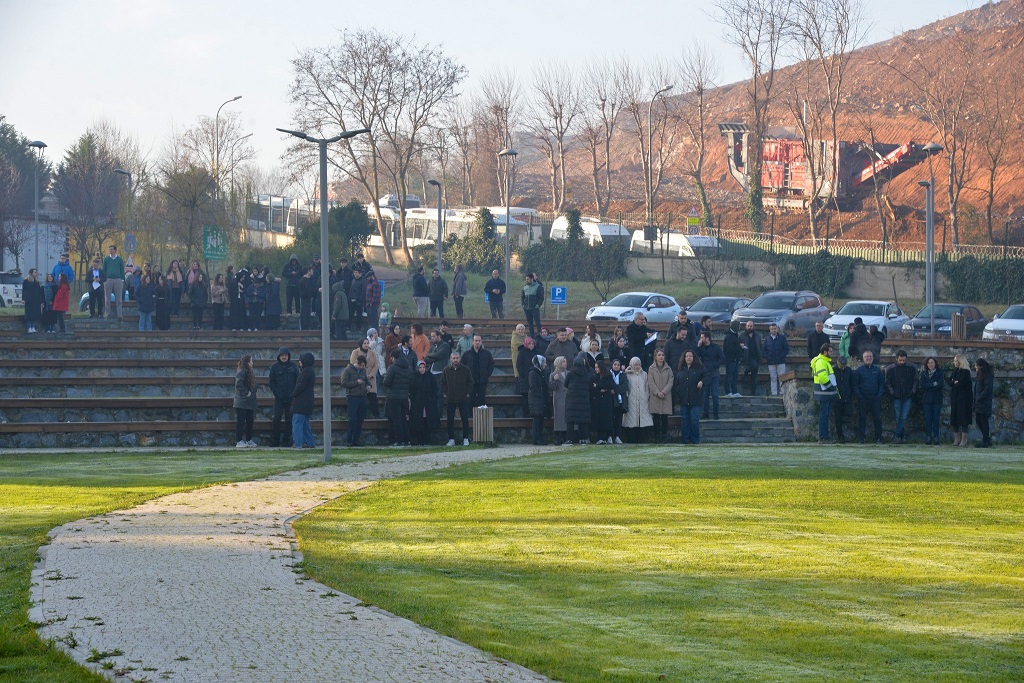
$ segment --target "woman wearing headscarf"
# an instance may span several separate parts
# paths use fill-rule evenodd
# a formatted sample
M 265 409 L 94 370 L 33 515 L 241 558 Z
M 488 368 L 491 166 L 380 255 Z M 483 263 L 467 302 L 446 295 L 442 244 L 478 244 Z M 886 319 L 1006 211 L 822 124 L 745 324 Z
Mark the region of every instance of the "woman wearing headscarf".
M 623 415 L 622 422 L 627 441 L 631 443 L 641 443 L 645 440 L 646 428 L 652 426 L 653 422 L 649 409 L 647 387 L 647 374 L 643 369 L 640 357 L 632 357 L 625 373 L 629 388 L 630 400 L 626 410 Z
M 532 445 L 547 445 L 544 436 L 544 422 L 550 402 L 546 368 L 548 363 L 543 355 L 534 355 L 532 362 L 532 366 L 528 374 L 528 401 L 529 413 L 532 419 Z
M 378 387 L 377 379 L 379 366 L 377 356 L 371 347 L 369 338 L 364 338 L 358 347 L 353 350 L 350 355 L 349 363 L 355 365 L 358 356 L 364 356 L 366 361 L 365 370 L 367 377 L 367 400 L 369 413 L 374 418 L 379 418 Z
M 437 397 L 437 381 L 429 371 L 426 361 L 419 360 L 416 364 L 416 371 L 410 384 L 410 436 L 414 445 L 429 445 L 431 441 L 431 431 L 440 425 L 440 415 Z
M 537 354 L 535 348 L 535 341 L 530 337 L 525 337 L 522 344 L 518 348 L 515 363 L 516 377 L 515 388 L 516 392 L 521 398 L 521 404 L 523 407 L 524 417 L 530 417 L 528 397 L 529 389 L 529 373 L 533 363 L 533 359 Z
M 570 441 L 576 440 L 582 445 L 589 444 L 589 435 L 591 416 L 590 396 L 591 388 L 591 374 L 586 365 L 585 354 L 580 353 L 575 358 L 566 378 L 566 422 L 570 436 Z
M 613 406 L 618 394 L 618 389 L 613 381 L 607 365 L 603 360 L 596 364 L 596 372 L 592 378 L 591 407 L 593 434 L 597 444 L 612 444 L 614 439 L 612 427 L 614 422 L 614 413 Z
M 610 377 L 615 388 L 615 393 L 613 397 L 613 417 L 611 425 L 611 433 L 609 437 L 609 442 L 613 442 L 618 445 L 622 444 L 623 415 L 628 408 L 630 386 L 625 374 L 625 362 L 615 358 L 610 364 Z
M 647 386 L 648 404 L 654 426 L 654 437 L 656 443 L 666 443 L 668 432 L 668 419 L 672 412 L 672 389 L 674 382 L 674 373 L 665 360 L 665 352 L 659 348 L 654 355 L 654 362 L 648 370 Z
M 565 356 L 558 356 L 553 363 L 553 369 L 549 377 L 549 388 L 552 399 L 553 411 L 553 420 L 554 442 L 559 445 L 568 443 L 567 437 L 566 414 L 566 388 L 567 362 Z
M 954 357 L 954 368 L 947 381 L 950 387 L 950 401 L 951 405 L 950 422 L 954 437 L 953 446 L 966 446 L 969 428 L 973 418 L 973 386 L 968 361 L 964 355 L 959 354 Z

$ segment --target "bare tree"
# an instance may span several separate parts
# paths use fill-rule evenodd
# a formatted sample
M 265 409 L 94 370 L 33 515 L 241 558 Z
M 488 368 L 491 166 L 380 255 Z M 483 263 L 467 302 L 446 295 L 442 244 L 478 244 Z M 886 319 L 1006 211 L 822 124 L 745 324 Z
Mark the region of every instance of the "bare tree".
M 569 68 L 563 65 L 547 65 L 535 69 L 533 86 L 535 98 L 532 104 L 531 112 L 533 137 L 548 163 L 551 193 L 552 211 L 559 212 L 564 208 L 566 196 L 566 157 L 569 141 L 575 129 L 582 107 L 581 95 L 577 77 Z
M 459 158 L 461 174 L 461 204 L 466 205 L 475 205 L 476 199 L 473 176 L 474 176 L 476 160 L 479 152 L 479 136 L 472 112 L 480 106 L 473 103 L 467 103 L 465 99 L 460 99 L 452 102 L 451 106 L 447 108 L 445 117 L 446 125 Z
M 1021 98 L 1021 74 L 1016 68 L 994 70 L 994 75 L 979 86 L 979 106 L 975 120 L 981 164 L 984 171 L 985 216 L 990 243 L 995 243 L 993 224 L 993 208 L 1007 162 L 1006 157 L 1012 138 L 1020 133 L 1021 120 L 1018 110 Z
M 732 264 L 727 260 L 722 258 L 720 254 L 708 249 L 700 248 L 694 250 L 694 257 L 685 260 L 685 267 L 692 279 L 701 281 L 707 288 L 708 296 L 712 296 L 713 288 L 732 271 Z
M 726 28 L 725 40 L 740 50 L 748 64 L 750 78 L 747 84 L 747 95 L 752 121 L 747 157 L 748 196 L 746 214 L 754 233 L 760 233 L 764 219 L 761 179 L 763 142 L 769 125 L 771 108 L 776 96 L 774 89 L 776 69 L 781 53 L 790 35 L 793 0 L 715 0 L 716 20 Z
M 866 30 L 862 0 L 794 0 L 793 27 L 798 55 L 801 61 L 789 104 L 802 136 L 810 189 L 807 206 L 811 235 L 815 243 L 819 238 L 818 222 L 821 215 L 836 198 L 839 179 L 839 113 L 845 99 L 845 86 L 853 52 L 864 38 Z
M 890 217 L 886 209 L 887 200 L 882 190 L 883 179 L 882 174 L 891 175 L 891 169 L 880 172 L 878 165 L 882 156 L 877 150 L 876 130 L 877 126 L 872 110 L 870 106 L 860 108 L 856 115 L 856 119 L 861 130 L 867 135 L 871 162 L 872 178 L 872 193 L 880 226 L 883 249 L 888 245 L 890 237 L 888 228 Z
M 895 56 L 885 64 L 902 77 L 916 97 L 924 121 L 931 125 L 944 149 L 947 165 L 947 194 L 949 221 L 954 247 L 960 243 L 959 199 L 969 180 L 968 172 L 971 155 L 975 152 L 977 128 L 970 120 L 978 105 L 978 72 L 979 51 L 976 35 L 966 31 L 944 36 L 927 57 L 922 56 L 917 47 L 910 45 L 904 37 L 901 54 L 915 54 L 900 64 Z
M 612 198 L 611 171 L 611 141 L 617 125 L 617 118 L 621 108 L 621 90 L 618 78 L 620 70 L 607 60 L 591 63 L 584 78 L 585 97 L 582 112 L 581 134 L 590 156 L 592 188 L 599 216 L 607 216 Z
M 339 171 L 362 186 L 372 204 L 388 262 L 395 263 L 379 206 L 382 180 L 386 180 L 398 195 L 401 248 L 407 260 L 413 261 L 406 240 L 404 207 L 410 179 L 409 173 L 424 143 L 425 131 L 443 104 L 454 97 L 454 89 L 465 76 L 465 68 L 450 59 L 439 47 L 415 44 L 409 39 L 375 30 L 344 31 L 339 45 L 305 51 L 293 61 L 295 76 L 290 94 L 298 126 L 307 131 L 323 131 L 337 129 L 370 128 L 370 135 L 338 142 L 341 157 L 333 156 L 330 161 Z
M 478 103 L 480 107 L 477 117 L 481 120 L 484 135 L 481 144 L 481 151 L 488 155 L 495 162 L 495 176 L 499 202 L 504 204 L 506 200 L 505 193 L 508 179 L 502 164 L 497 163 L 497 152 L 513 147 L 513 131 L 519 126 L 522 95 L 518 79 L 513 72 L 506 70 L 494 72 L 484 79 L 481 85 L 481 98 Z
M 713 127 L 718 104 L 717 79 L 721 73 L 707 45 L 695 44 L 683 52 L 678 66 L 682 88 L 685 92 L 679 99 L 680 119 L 686 133 L 687 151 L 681 155 L 684 161 L 687 175 L 691 178 L 698 196 L 704 225 L 710 226 L 712 222 L 712 207 L 706 191 L 703 173 L 708 151 L 709 137 Z
M 619 79 L 622 89 L 622 108 L 631 119 L 633 133 L 639 153 L 643 175 L 646 216 L 647 224 L 653 224 L 656 200 L 666 172 L 676 150 L 675 137 L 678 127 L 674 108 L 667 99 L 660 97 L 674 87 L 672 74 L 668 65 L 656 63 L 640 67 L 624 61 L 620 64 Z
M 172 135 L 159 165 L 159 180 L 156 186 L 165 199 L 161 216 L 167 228 L 167 245 L 179 250 L 184 250 L 186 261 L 191 261 L 194 254 L 202 253 L 203 226 L 207 224 L 218 224 L 224 216 L 221 206 L 215 199 L 215 181 L 203 158 L 197 155 L 193 147 L 188 143 L 188 132 Z M 160 244 L 160 261 L 163 262 L 163 244 Z

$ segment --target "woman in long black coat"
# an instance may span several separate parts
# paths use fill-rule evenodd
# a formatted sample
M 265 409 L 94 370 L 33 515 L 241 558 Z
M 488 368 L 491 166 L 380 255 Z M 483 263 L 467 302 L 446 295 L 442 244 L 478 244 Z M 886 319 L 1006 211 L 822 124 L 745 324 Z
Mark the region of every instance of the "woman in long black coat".
M 168 330 L 170 327 L 170 312 L 173 296 L 171 287 L 164 275 L 158 273 L 156 277 L 155 298 L 155 305 L 154 324 L 160 330 Z
M 528 400 L 529 412 L 532 419 L 532 445 L 546 445 L 543 432 L 544 428 L 544 421 L 549 411 L 550 399 L 546 369 L 547 365 L 544 355 L 535 355 L 528 376 Z
M 950 402 L 951 406 L 950 423 L 954 436 L 953 446 L 966 446 L 969 428 L 973 418 L 973 386 L 969 366 L 965 356 L 957 354 L 954 358 L 954 369 L 947 380 L 950 387 Z
M 521 398 L 521 402 L 524 417 L 530 417 L 528 394 L 529 392 L 529 373 L 533 365 L 533 359 L 537 354 L 535 341 L 530 337 L 526 337 L 523 342 L 518 348 L 518 353 L 516 357 L 516 374 L 515 391 Z
M 597 372 L 592 381 L 591 398 L 591 413 L 594 436 L 598 444 L 614 442 L 612 429 L 614 421 L 613 407 L 618 389 L 613 381 L 607 364 L 602 361 L 597 363 Z
M 409 389 L 410 401 L 410 413 L 409 420 L 412 443 L 416 445 L 428 445 L 431 441 L 431 433 L 440 423 L 440 417 L 437 396 L 438 389 L 436 380 L 428 371 L 426 362 L 421 360 L 417 364 L 416 371 L 412 378 Z
M 38 271 L 34 268 L 29 271 L 28 276 L 23 282 L 22 296 L 24 307 L 24 315 L 27 331 L 29 333 L 37 333 L 37 325 L 42 315 L 44 300 L 42 287 L 38 280 Z
M 994 386 L 992 366 L 983 358 L 978 358 L 975 363 L 976 377 L 973 392 L 975 420 L 982 435 L 982 441 L 975 446 L 983 449 L 991 447 L 990 426 L 990 419 L 993 412 L 993 398 Z
M 567 392 L 566 397 L 566 421 L 569 434 L 575 434 L 580 444 L 589 444 L 589 435 L 591 420 L 591 407 L 590 403 L 591 387 L 591 373 L 586 366 L 586 361 L 583 353 L 577 355 L 566 377 Z

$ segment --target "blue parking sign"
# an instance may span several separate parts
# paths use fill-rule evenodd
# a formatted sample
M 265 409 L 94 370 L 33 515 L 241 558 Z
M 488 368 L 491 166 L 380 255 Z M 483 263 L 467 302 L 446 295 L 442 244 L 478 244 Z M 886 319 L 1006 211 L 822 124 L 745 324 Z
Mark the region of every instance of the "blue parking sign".
M 563 286 L 552 286 L 550 292 L 550 305 L 566 305 L 567 301 L 567 288 Z

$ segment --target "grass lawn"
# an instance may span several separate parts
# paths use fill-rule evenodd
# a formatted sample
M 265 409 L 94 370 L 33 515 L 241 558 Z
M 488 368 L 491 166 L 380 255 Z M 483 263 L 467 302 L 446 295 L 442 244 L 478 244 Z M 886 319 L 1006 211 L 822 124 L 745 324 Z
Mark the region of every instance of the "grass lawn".
M 275 473 L 320 464 L 322 453 L 258 450 L 231 452 L 124 453 L 86 453 L 7 455 L 0 457 L 0 643 L 0 680 L 21 683 L 48 683 L 70 681 L 101 681 L 106 680 L 80 668 L 58 650 L 49 647 L 37 637 L 34 627 L 28 620 L 30 576 L 37 550 L 50 528 L 81 518 L 138 504 L 146 500 L 185 489 L 223 482 L 253 479 Z M 335 462 L 375 457 L 371 451 L 352 454 L 334 450 Z
M 1019 450 L 881 449 L 779 446 L 750 448 L 635 449 L 601 448 L 453 468 L 384 482 L 321 507 L 296 525 L 308 570 L 322 582 L 562 681 L 1024 681 L 1024 461 Z

